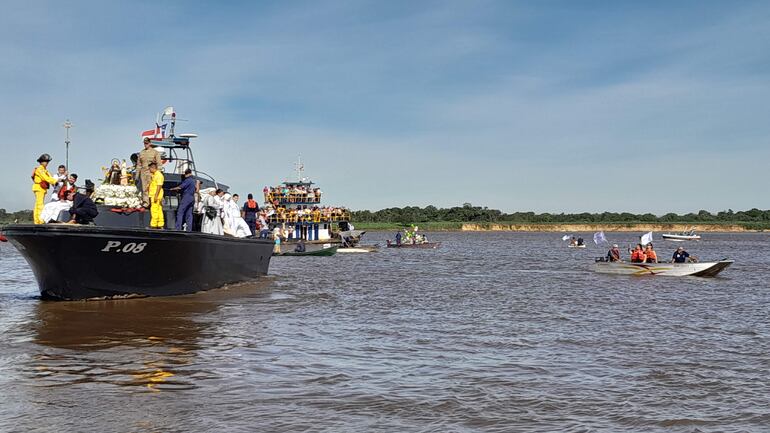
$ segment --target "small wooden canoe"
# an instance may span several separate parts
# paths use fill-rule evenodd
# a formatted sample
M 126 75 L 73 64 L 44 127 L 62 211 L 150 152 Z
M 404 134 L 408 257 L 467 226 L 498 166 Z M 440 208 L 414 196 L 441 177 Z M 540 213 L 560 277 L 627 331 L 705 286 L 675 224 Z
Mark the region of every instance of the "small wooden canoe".
M 378 251 L 379 247 L 377 246 L 362 246 L 358 246 L 350 247 L 342 247 L 338 248 L 337 253 L 367 253 L 374 252 Z
M 430 249 L 434 249 L 438 248 L 441 244 L 441 242 L 430 242 L 411 244 L 413 243 L 406 243 L 398 244 L 388 241 L 387 246 L 389 248 L 407 248 Z
M 332 247 L 302 252 L 290 251 L 279 253 L 281 254 L 275 253 L 272 255 L 276 256 L 330 256 L 335 255 L 339 247 L 335 246 Z

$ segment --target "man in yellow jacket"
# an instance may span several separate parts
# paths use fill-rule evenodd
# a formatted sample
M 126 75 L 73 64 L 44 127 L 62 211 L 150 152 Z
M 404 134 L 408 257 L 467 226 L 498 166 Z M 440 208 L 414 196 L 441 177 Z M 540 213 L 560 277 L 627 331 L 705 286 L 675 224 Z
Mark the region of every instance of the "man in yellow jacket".
M 163 190 L 163 185 L 165 180 L 163 174 L 159 171 L 156 163 L 152 161 L 149 165 L 149 169 L 151 176 L 148 193 L 149 193 L 151 218 L 150 227 L 160 229 L 164 228 L 164 219 L 162 205 L 164 195 Z
M 47 190 L 57 182 L 57 179 L 52 176 L 47 170 L 47 166 L 51 160 L 50 154 L 43 154 L 36 160 L 40 165 L 35 168 L 31 176 L 33 181 L 32 190 L 35 195 L 35 205 L 33 213 L 34 221 L 35 224 L 43 224 L 46 222 L 39 219 L 44 206 L 44 202 Z

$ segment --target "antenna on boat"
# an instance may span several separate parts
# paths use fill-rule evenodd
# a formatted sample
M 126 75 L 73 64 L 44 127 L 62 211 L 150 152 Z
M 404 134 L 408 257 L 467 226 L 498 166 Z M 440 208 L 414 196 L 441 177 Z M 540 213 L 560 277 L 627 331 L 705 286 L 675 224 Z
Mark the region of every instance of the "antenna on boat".
M 296 164 L 295 165 L 295 169 L 297 173 L 297 176 L 298 182 L 303 182 L 302 174 L 304 169 L 304 166 L 301 161 L 301 155 L 298 155 L 298 159 Z
M 68 162 L 68 150 L 70 142 L 69 131 L 73 126 L 72 122 L 68 119 L 66 119 L 62 126 L 64 127 L 66 132 L 65 145 L 65 164 L 67 168 L 67 170 L 71 170 Z

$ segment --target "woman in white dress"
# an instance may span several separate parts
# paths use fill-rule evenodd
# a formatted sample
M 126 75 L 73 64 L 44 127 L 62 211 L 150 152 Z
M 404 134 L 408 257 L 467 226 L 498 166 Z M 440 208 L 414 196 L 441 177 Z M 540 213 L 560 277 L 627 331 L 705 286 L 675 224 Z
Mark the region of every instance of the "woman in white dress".
M 224 232 L 229 235 L 241 238 L 246 237 L 251 235 L 251 232 L 247 224 L 240 214 L 240 209 L 229 193 L 227 193 L 223 196 L 224 200 L 223 214 L 224 216 Z
M 205 233 L 223 235 L 222 207 L 223 207 L 221 199 L 217 194 L 217 191 L 212 188 L 210 188 L 207 195 L 205 195 L 201 201 L 203 208 L 203 219 L 201 232 Z

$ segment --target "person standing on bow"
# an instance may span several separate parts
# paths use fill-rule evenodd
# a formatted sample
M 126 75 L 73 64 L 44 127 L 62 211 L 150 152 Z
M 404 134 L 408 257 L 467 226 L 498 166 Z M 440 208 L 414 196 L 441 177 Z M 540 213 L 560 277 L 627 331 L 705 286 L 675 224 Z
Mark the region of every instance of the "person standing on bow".
M 150 205 L 151 217 L 150 228 L 157 229 L 163 229 L 165 223 L 163 214 L 162 203 L 164 195 L 163 190 L 163 185 L 165 181 L 163 174 L 158 169 L 156 162 L 150 162 L 149 167 L 151 178 L 149 183 Z
M 192 169 L 186 169 L 184 173 L 184 179 L 179 186 L 169 189 L 172 191 L 180 191 L 180 198 L 176 216 L 176 230 L 182 230 L 184 225 L 184 231 L 192 231 L 193 223 L 193 210 L 195 203 L 195 198 L 198 194 L 200 186 L 200 182 L 192 177 Z
M 48 172 L 47 167 L 52 158 L 47 154 L 42 154 L 36 161 L 40 164 L 33 171 L 31 178 L 33 182 L 32 190 L 35 196 L 35 205 L 33 213 L 34 224 L 42 224 L 46 221 L 41 220 L 40 216 L 43 209 L 46 193 L 51 185 L 53 185 L 58 181 Z
M 209 188 L 209 189 L 202 191 L 203 196 L 201 200 L 201 204 L 204 212 L 201 231 L 204 233 L 223 235 L 223 229 L 222 212 L 223 204 L 218 195 L 218 191 L 213 188 Z
M 257 223 L 257 215 L 260 211 L 259 207 L 257 203 L 253 198 L 253 194 L 249 193 L 247 196 L 247 200 L 244 204 L 242 210 L 242 216 L 245 221 L 251 230 L 252 236 L 256 235 L 257 229 L 256 227 Z
M 57 174 L 52 176 L 58 180 L 53 187 L 52 193 L 50 197 L 50 201 L 57 201 L 61 199 L 66 199 L 66 190 L 62 193 L 61 191 L 67 187 L 67 183 L 68 177 L 67 169 L 65 165 L 59 165 L 57 170 Z M 63 195 L 65 198 L 62 198 Z
M 139 152 L 136 165 L 138 174 L 141 181 L 142 191 L 142 204 L 144 207 L 148 207 L 150 203 L 149 187 L 152 180 L 152 175 L 149 168 L 151 163 L 155 163 L 156 167 L 160 167 L 162 163 L 160 152 L 153 148 L 149 138 L 145 137 L 143 142 L 144 146 L 143 150 Z

